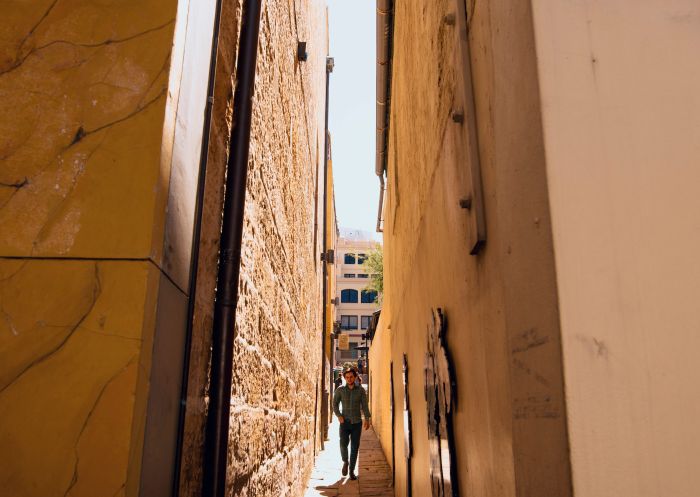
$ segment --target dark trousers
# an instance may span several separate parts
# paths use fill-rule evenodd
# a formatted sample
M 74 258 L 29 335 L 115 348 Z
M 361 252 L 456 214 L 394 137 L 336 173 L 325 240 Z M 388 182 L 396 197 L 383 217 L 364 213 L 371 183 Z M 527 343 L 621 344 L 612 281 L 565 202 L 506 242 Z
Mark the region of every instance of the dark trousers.
M 343 462 L 348 462 L 348 444 L 350 441 L 350 458 L 349 463 L 350 471 L 354 471 L 358 455 L 359 448 L 362 429 L 362 422 L 351 423 L 347 420 L 340 425 L 340 449 Z

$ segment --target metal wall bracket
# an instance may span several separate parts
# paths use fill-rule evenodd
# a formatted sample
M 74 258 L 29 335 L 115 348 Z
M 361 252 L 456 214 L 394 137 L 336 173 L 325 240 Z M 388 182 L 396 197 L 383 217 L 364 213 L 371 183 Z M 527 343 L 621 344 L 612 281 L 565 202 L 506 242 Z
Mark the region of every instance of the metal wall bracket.
M 302 41 L 299 41 L 297 47 L 297 60 L 301 62 L 306 62 L 308 59 L 308 54 L 306 49 L 307 45 L 307 43 Z
M 335 250 L 331 249 L 326 252 L 322 252 L 320 255 L 320 260 L 329 264 L 334 264 L 335 261 L 334 256 L 334 251 Z
M 455 17 L 456 24 L 455 29 L 458 43 L 457 54 L 458 73 L 462 81 L 461 90 L 461 96 L 463 103 L 463 110 L 452 114 L 453 122 L 460 125 L 463 131 L 469 177 L 469 191 L 470 205 L 466 210 L 470 220 L 469 243 L 469 251 L 471 255 L 478 255 L 486 241 L 486 229 L 481 171 L 481 167 L 476 110 L 472 75 L 467 13 L 465 0 L 454 0 L 456 5 Z

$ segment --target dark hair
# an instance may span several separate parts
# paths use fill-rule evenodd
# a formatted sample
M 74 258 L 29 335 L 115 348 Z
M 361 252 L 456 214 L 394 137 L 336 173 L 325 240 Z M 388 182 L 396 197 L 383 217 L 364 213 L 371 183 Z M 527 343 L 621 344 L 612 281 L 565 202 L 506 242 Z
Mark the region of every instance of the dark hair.
M 356 378 L 358 375 L 357 369 L 353 367 L 347 367 L 343 372 L 343 376 L 344 378 L 347 373 L 353 373 L 353 374 Z

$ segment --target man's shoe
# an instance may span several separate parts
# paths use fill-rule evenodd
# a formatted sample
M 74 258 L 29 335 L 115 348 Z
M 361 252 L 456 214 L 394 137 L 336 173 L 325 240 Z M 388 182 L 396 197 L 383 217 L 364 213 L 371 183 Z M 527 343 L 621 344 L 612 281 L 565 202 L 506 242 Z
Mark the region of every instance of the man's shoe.
M 357 480 L 357 476 L 355 475 L 354 471 L 351 471 L 349 476 L 350 480 Z
M 344 462 L 343 466 L 342 467 L 342 475 L 345 476 L 348 474 L 348 466 L 349 468 L 348 462 Z

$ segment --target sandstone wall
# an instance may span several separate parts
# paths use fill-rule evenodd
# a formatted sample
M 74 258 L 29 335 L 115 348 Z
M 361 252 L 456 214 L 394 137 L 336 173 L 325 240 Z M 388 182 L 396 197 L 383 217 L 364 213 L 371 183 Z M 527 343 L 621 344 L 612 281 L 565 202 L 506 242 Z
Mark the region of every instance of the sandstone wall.
M 324 113 L 325 98 L 326 16 L 323 1 L 295 1 L 265 2 L 261 23 L 251 142 L 251 158 L 247 188 L 243 249 L 235 339 L 228 479 L 230 496 L 259 496 L 300 495 L 320 442 L 322 301 L 320 252 L 322 248 Z M 188 394 L 188 402 L 181 482 L 183 495 L 196 495 L 201 485 L 201 466 L 206 404 L 207 371 L 215 281 L 223 178 L 232 103 L 240 2 L 225 2 L 220 38 L 212 129 L 206 182 L 205 205 Z M 296 61 L 297 41 L 307 41 L 308 61 Z
M 257 497 L 301 494 L 318 445 L 320 396 L 322 294 L 321 290 L 322 210 L 326 35 L 325 10 L 321 1 L 302 2 L 268 2 L 262 19 L 251 146 L 251 167 L 249 174 L 234 361 L 230 445 L 229 477 L 231 495 Z M 307 41 L 309 57 L 305 63 L 296 61 L 297 41 Z

